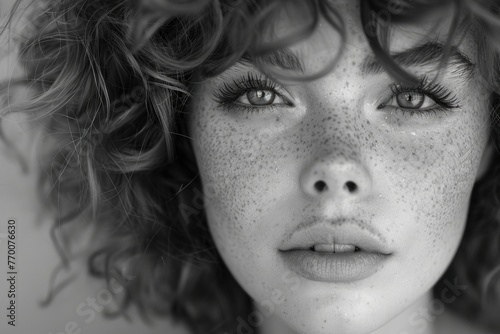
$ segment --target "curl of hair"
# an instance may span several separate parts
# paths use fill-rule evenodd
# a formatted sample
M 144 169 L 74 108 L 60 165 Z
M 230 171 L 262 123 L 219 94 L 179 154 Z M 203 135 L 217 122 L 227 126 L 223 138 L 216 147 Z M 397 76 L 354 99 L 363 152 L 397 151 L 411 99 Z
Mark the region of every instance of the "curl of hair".
M 96 1 L 74 0 L 39 0 L 30 15 L 31 25 L 27 27 L 20 42 L 19 58 L 27 77 L 7 84 L 29 85 L 35 92 L 30 100 L 9 107 L 9 111 L 20 111 L 44 120 L 52 151 L 42 163 L 43 172 L 40 182 L 42 193 L 49 191 L 51 205 L 57 209 L 57 224 L 88 219 L 94 223 L 96 231 L 95 248 L 89 258 L 90 272 L 96 276 L 118 280 L 126 288 L 120 313 L 134 303 L 144 315 L 168 315 L 183 322 L 195 333 L 206 333 L 215 329 L 232 333 L 237 316 L 250 314 L 251 300 L 234 280 L 218 255 L 208 230 L 203 210 L 203 192 L 186 128 L 190 85 L 193 73 L 212 76 L 222 72 L 244 56 L 264 57 L 278 48 L 260 45 L 255 37 L 269 26 L 270 19 L 285 1 L 246 0 L 118 0 Z M 499 305 L 500 230 L 498 156 L 496 156 L 488 173 L 474 188 L 466 234 L 461 248 L 447 274 L 471 283 L 466 296 L 452 305 L 458 312 L 469 312 L 471 308 L 485 304 L 484 292 L 497 287 L 495 298 L 488 294 L 487 305 Z M 500 31 L 497 1 L 454 0 L 459 14 L 468 13 L 468 17 L 484 34 L 478 45 L 482 75 L 489 83 L 494 98 L 499 87 L 498 45 L 494 43 Z M 413 77 L 394 64 L 385 50 L 383 20 L 376 13 L 387 8 L 391 1 L 362 0 L 361 15 L 365 28 L 377 22 L 377 35 L 365 31 L 373 51 L 390 74 L 403 81 L 414 81 Z M 313 25 L 278 47 L 284 47 L 309 36 L 319 17 L 330 15 L 329 22 L 337 29 L 342 29 L 332 6 L 326 6 L 322 0 L 313 0 L 310 7 Z M 424 8 L 431 10 L 437 1 L 399 1 L 401 8 L 392 17 L 395 22 L 412 19 L 412 14 Z M 499 99 L 492 98 L 492 140 L 497 146 L 500 139 L 498 116 Z M 472 315 L 477 319 L 486 316 L 477 312 Z

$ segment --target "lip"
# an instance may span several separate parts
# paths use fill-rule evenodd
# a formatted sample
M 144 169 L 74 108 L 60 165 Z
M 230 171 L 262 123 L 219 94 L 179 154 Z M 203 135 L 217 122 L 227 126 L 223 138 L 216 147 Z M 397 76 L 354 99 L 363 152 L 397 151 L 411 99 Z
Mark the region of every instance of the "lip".
M 354 219 L 339 219 L 331 221 L 321 221 L 302 224 L 291 234 L 286 237 L 279 250 L 280 255 L 287 267 L 303 277 L 310 280 L 325 282 L 351 282 L 364 279 L 376 273 L 388 259 L 391 252 L 384 237 L 370 224 L 366 221 Z M 314 245 L 322 244 L 352 245 L 357 247 L 360 251 L 352 252 L 338 253 L 316 252 L 311 249 Z

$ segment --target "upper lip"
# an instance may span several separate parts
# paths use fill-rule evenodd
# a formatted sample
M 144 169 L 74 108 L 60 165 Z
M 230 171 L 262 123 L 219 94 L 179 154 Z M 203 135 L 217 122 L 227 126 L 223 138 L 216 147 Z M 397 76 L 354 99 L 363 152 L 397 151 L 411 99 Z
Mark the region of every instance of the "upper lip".
M 283 251 L 298 250 L 302 249 L 306 250 L 311 249 L 314 245 L 325 244 L 329 244 L 352 245 L 357 247 L 362 251 L 389 255 L 391 252 L 385 238 L 368 222 L 363 220 L 342 218 L 333 220 L 320 220 L 302 224 L 290 234 L 286 236 L 279 249 Z

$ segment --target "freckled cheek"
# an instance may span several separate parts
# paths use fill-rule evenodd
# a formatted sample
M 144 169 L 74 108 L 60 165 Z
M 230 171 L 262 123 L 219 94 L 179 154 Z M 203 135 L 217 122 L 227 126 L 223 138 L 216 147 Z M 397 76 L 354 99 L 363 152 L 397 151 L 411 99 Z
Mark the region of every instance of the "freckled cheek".
M 196 126 L 198 146 L 195 150 L 206 197 L 205 208 L 211 233 L 219 251 L 229 269 L 247 291 L 252 291 L 263 282 L 275 282 L 275 277 L 261 277 L 270 271 L 256 269 L 265 267 L 275 255 L 270 246 L 276 243 L 272 238 L 274 234 L 269 231 L 271 223 L 264 218 L 276 204 L 282 193 L 280 171 L 278 162 L 281 157 L 276 155 L 275 144 L 269 135 L 246 130 L 242 127 L 236 127 L 234 122 L 228 122 L 218 118 L 200 119 L 200 126 Z
M 451 245 L 456 243 L 464 227 L 470 195 L 475 179 L 485 140 L 474 120 L 469 120 L 467 127 L 454 126 L 440 132 L 422 132 L 417 136 L 408 135 L 390 148 L 386 166 L 391 165 L 392 170 L 388 185 L 394 192 L 391 197 L 399 212 L 404 212 L 404 216 L 414 223 L 411 227 L 422 242 L 430 244 L 447 242 Z
M 275 157 L 265 149 L 264 139 L 255 137 L 249 134 L 234 134 L 227 136 L 221 133 L 231 133 L 221 129 L 220 134 L 208 133 L 201 137 L 199 165 L 204 185 L 213 188 L 218 202 L 230 203 L 236 201 L 241 209 L 249 205 L 254 206 L 259 203 L 251 200 L 257 196 L 268 193 L 269 184 L 273 182 L 276 172 L 279 168 Z M 223 203 L 212 203 L 221 205 Z
M 264 243 L 263 231 L 267 227 L 263 223 L 263 216 L 275 205 L 283 191 L 280 164 L 282 157 L 276 149 L 276 142 L 271 134 L 248 130 L 248 126 L 240 126 L 232 120 L 207 115 L 197 119 L 195 128 L 197 143 L 195 150 L 206 199 L 205 203 L 213 234 L 217 234 L 216 238 L 228 247 L 240 246 L 238 247 L 255 248 L 255 243 Z

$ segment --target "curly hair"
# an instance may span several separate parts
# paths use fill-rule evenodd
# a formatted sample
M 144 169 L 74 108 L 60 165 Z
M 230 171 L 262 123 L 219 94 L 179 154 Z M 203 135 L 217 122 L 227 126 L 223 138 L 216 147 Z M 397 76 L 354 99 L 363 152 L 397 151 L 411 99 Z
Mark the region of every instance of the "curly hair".
M 29 22 L 19 38 L 19 61 L 25 72 L 24 78 L 7 82 L 1 86 L 3 94 L 16 85 L 28 86 L 33 92 L 30 100 L 9 105 L 9 112 L 23 112 L 43 122 L 46 148 L 51 147 L 41 162 L 40 191 L 57 214 L 53 228 L 56 244 L 60 247 L 64 225 L 79 220 L 92 221 L 96 236 L 88 262 L 90 274 L 110 280 L 116 279 L 126 288 L 119 313 L 135 303 L 145 318 L 149 315 L 168 316 L 185 324 L 193 333 L 234 332 L 237 316 L 250 313 L 252 306 L 250 298 L 235 281 L 218 254 L 209 232 L 203 209 L 203 195 L 195 160 L 186 128 L 191 83 L 195 74 L 206 78 L 219 74 L 243 57 L 248 57 L 266 71 L 260 60 L 277 50 L 312 35 L 321 16 L 343 35 L 343 25 L 332 4 L 322 0 L 306 1 L 311 21 L 303 30 L 274 45 L 263 45 L 256 37 L 263 31 L 286 0 L 127 0 L 57 0 L 39 0 L 30 2 Z M 450 306 L 462 314 L 500 328 L 496 315 L 486 310 L 498 310 L 500 305 L 500 158 L 496 153 L 488 172 L 475 186 L 472 194 L 466 233 L 456 257 L 444 277 L 457 277 L 471 287 L 463 298 Z M 386 50 L 385 36 L 389 23 L 412 19 L 415 12 L 423 14 L 444 3 L 454 3 L 456 10 L 451 32 L 466 21 L 481 33 L 477 39 L 478 69 L 491 88 L 491 140 L 498 147 L 500 140 L 498 108 L 500 81 L 498 56 L 499 4 L 493 0 L 476 1 L 470 0 L 428 1 L 361 0 L 360 14 L 370 46 L 389 74 L 405 83 L 416 79 L 394 63 Z M 388 17 L 380 14 L 396 4 L 400 7 Z M 310 80 L 329 71 L 333 65 L 303 80 Z M 133 278 L 123 274 L 123 268 L 127 269 Z M 66 263 L 65 251 L 61 249 L 62 260 Z

